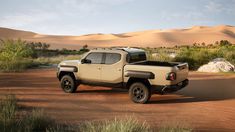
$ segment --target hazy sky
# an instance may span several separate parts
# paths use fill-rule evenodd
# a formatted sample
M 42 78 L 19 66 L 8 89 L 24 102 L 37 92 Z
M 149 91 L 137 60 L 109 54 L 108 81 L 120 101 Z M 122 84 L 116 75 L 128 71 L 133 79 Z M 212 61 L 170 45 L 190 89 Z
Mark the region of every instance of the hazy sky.
M 235 25 L 235 0 L 0 0 L 0 27 L 5 27 L 31 31 L 46 34 L 55 34 L 76 35 L 96 33 L 121 33 L 125 32 L 146 30 L 153 29 L 187 28 L 196 25 L 202 25 L 211 26 L 224 24 L 229 25 Z

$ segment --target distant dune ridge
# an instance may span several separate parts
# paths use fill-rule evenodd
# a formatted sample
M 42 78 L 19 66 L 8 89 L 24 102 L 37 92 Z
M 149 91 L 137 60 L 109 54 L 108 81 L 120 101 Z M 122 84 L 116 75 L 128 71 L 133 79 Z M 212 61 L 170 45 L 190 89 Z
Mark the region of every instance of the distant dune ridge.
M 41 42 L 45 42 L 51 44 L 51 48 L 58 49 L 64 48 L 71 49 L 78 49 L 82 46 L 86 44 L 90 47 L 100 47 L 123 46 L 146 47 L 171 47 L 177 45 L 191 45 L 194 43 L 200 43 L 205 42 L 206 44 L 210 44 L 222 40 L 227 40 L 235 44 L 235 27 L 227 25 L 220 25 L 218 26 L 209 27 L 207 26 L 194 26 L 190 28 L 184 29 L 159 30 L 151 30 L 125 33 L 121 34 L 100 34 L 102 33 L 95 34 L 91 34 L 79 36 L 69 36 L 51 35 L 47 35 L 39 34 L 32 32 L 17 30 L 5 28 L 0 28 L 0 38 L 3 39 L 10 38 L 15 39 L 20 38 L 27 41 Z

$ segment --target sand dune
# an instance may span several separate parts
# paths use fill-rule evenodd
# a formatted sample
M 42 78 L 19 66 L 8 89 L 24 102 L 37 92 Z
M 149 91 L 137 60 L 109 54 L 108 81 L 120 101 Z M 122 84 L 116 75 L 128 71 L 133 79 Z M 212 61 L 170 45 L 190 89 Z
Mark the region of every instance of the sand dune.
M 227 25 L 221 25 L 212 27 L 202 26 L 194 26 L 190 28 L 184 29 L 155 30 L 142 31 L 138 32 L 132 32 L 120 34 L 100 34 L 102 33 L 95 34 L 91 34 L 79 36 L 72 36 L 46 35 L 25 31 L 16 30 L 4 28 L 0 28 L 0 39 L 9 38 L 14 38 L 12 39 L 20 38 L 28 41 L 45 42 L 51 44 L 51 48 L 60 48 L 77 49 L 86 44 L 90 47 L 100 47 L 121 46 L 125 46 L 156 47 L 160 47 L 162 46 L 169 47 L 177 45 L 190 45 L 194 43 L 200 43 L 204 42 L 207 44 L 214 43 L 215 41 L 226 40 L 231 41 L 229 42 L 235 43 L 235 27 Z
M 26 31 L 16 30 L 5 28 L 1 28 L 0 26 L 0 38 L 30 38 L 35 37 L 33 36 L 37 34 L 35 33 Z

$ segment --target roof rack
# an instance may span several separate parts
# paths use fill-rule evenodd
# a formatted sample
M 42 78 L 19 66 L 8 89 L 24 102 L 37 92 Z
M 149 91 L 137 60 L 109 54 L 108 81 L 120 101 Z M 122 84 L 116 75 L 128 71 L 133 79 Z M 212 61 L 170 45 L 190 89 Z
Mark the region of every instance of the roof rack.
M 98 47 L 100 48 L 95 48 L 92 50 L 112 50 L 112 48 L 102 48 Z
M 130 48 L 142 49 L 140 47 L 136 47 L 122 46 L 115 46 L 111 47 L 102 47 L 94 48 L 94 50 L 111 50 L 124 49 L 132 49 Z
M 112 47 L 103 48 L 101 47 L 95 48 L 92 50 L 121 50 L 125 48 L 130 48 L 128 47 L 123 47 L 119 46 L 121 47 Z
M 139 50 L 140 51 L 142 51 L 142 49 L 138 47 L 129 47 L 121 46 L 117 46 L 115 47 L 101 48 L 95 48 L 92 50 L 120 50 L 128 52 L 135 52 Z

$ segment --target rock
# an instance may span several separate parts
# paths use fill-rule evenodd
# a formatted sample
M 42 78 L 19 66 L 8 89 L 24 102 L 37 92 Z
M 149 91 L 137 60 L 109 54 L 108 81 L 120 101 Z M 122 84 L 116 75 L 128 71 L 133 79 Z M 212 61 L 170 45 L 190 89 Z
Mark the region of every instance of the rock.
M 168 55 L 172 58 L 175 58 L 176 57 L 176 53 L 171 53 Z
M 156 57 L 160 54 L 158 53 L 152 53 L 152 55 L 151 53 L 152 57 Z
M 199 68 L 198 71 L 203 72 L 234 72 L 235 70 L 235 66 L 231 64 L 231 63 L 227 61 L 223 58 L 217 58 L 207 64 L 204 65 Z

